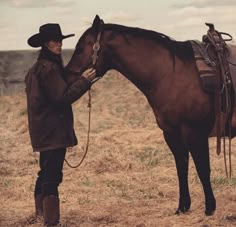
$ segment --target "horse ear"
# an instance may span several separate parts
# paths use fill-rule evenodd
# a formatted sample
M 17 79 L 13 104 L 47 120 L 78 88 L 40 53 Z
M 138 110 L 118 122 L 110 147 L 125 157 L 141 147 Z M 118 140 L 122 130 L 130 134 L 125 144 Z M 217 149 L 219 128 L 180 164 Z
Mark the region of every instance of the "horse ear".
M 99 16 L 97 15 L 96 15 L 92 25 L 93 28 L 99 28 L 100 24 L 101 24 L 101 20 Z

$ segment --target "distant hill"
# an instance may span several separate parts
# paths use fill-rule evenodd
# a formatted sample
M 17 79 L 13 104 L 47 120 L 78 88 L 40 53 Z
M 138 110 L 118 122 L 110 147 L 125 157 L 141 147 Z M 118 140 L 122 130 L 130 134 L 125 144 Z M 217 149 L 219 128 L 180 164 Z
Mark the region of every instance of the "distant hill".
M 0 51 L 0 95 L 10 94 L 15 93 L 24 89 L 24 78 L 29 68 L 33 65 L 37 58 L 39 51 L 39 50 L 25 50 L 21 51 Z M 72 56 L 73 50 L 66 49 L 68 50 L 63 50 L 63 55 L 64 63 L 67 64 L 71 56 Z

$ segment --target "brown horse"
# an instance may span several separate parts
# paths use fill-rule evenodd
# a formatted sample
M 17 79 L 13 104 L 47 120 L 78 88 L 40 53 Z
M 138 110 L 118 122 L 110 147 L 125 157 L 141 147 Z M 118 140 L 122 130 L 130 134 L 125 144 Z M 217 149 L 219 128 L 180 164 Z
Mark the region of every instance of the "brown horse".
M 214 124 L 214 97 L 204 92 L 201 86 L 190 42 L 178 42 L 171 39 L 166 35 L 152 31 L 124 26 L 115 24 L 104 24 L 100 17 L 96 16 L 91 27 L 86 30 L 79 40 L 73 55 L 69 63 L 66 68 L 69 76 L 80 74 L 85 69 L 93 65 L 96 68 L 98 77 L 102 77 L 108 70 L 113 69 L 118 71 L 126 77 L 141 90 L 146 97 L 154 113 L 158 125 L 163 131 L 165 140 L 173 154 L 175 159 L 179 183 L 179 204 L 175 214 L 184 213 L 190 209 L 191 202 L 188 184 L 188 174 L 189 152 L 190 152 L 195 163 L 196 169 L 204 190 L 205 198 L 205 215 L 212 215 L 216 208 L 216 202 L 213 193 L 210 180 L 210 169 L 208 136 Z

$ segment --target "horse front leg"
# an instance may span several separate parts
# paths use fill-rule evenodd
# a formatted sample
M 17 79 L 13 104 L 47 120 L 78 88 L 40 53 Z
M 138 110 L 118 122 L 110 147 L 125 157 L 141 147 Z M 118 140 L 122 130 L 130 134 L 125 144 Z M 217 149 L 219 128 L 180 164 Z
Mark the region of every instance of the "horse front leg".
M 198 175 L 202 184 L 205 196 L 205 214 L 208 215 L 212 215 L 214 212 L 216 208 L 216 202 L 212 189 L 210 179 L 210 169 L 209 150 L 208 137 L 201 133 L 198 133 L 191 139 L 190 150 L 193 159 L 197 170 Z
M 174 156 L 176 165 L 178 178 L 179 182 L 179 204 L 178 208 L 175 213 L 176 214 L 184 213 L 188 211 L 190 209 L 191 203 L 188 184 L 188 169 L 189 157 L 189 153 L 186 147 L 183 143 L 181 137 L 180 137 L 178 132 L 174 133 L 170 133 L 164 132 L 164 136 L 165 140 Z

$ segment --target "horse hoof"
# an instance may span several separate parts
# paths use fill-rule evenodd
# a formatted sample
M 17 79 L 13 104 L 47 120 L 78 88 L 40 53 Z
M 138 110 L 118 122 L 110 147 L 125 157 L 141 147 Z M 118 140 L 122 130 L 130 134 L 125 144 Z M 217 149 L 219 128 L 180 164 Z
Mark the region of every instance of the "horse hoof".
M 205 214 L 206 216 L 210 216 L 213 215 L 216 209 L 216 202 L 214 198 L 211 202 L 212 203 L 206 203 Z
M 181 213 L 180 209 L 177 209 L 175 213 L 175 215 L 180 215 Z
M 215 210 L 206 210 L 205 213 L 206 216 L 212 216 L 214 214 Z
M 175 215 L 178 215 L 187 213 L 189 209 L 183 208 L 178 208 L 175 213 Z

